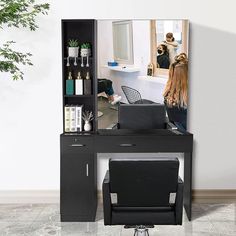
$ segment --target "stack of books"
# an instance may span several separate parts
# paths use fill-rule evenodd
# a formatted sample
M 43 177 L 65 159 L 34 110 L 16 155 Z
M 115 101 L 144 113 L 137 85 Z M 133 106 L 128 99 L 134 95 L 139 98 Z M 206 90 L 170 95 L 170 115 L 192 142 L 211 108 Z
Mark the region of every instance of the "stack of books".
M 65 118 L 64 122 L 65 132 L 81 132 L 82 130 L 82 113 L 83 105 L 67 105 L 64 107 L 65 113 Z

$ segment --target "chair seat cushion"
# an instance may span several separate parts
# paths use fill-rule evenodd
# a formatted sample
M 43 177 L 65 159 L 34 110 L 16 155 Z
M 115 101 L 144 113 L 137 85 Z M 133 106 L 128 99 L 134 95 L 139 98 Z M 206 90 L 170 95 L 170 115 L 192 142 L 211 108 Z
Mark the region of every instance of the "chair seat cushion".
M 117 211 L 124 212 L 128 211 L 131 212 L 139 211 L 142 212 L 146 211 L 153 212 L 167 212 L 174 211 L 174 208 L 172 207 L 134 207 L 120 206 L 114 205 L 112 208 L 113 211 Z
M 129 211 L 122 210 L 120 211 L 116 210 L 112 210 L 111 223 L 113 225 L 170 225 L 168 224 L 174 225 L 176 224 L 174 211 L 164 211 L 160 212 L 154 211 L 133 211 L 135 210 Z

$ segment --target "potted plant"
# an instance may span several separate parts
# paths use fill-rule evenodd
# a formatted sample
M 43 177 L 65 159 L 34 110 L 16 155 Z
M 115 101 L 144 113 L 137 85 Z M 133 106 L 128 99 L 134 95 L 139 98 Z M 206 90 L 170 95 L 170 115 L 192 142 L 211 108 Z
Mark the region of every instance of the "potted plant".
M 81 46 L 81 57 L 86 57 L 90 56 L 91 52 L 91 47 L 89 43 L 83 43 Z
M 74 39 L 70 39 L 72 40 L 69 40 L 68 45 L 68 56 L 71 57 L 78 57 L 79 47 L 79 45 L 78 40 Z
M 89 67 L 89 57 L 91 54 L 91 47 L 89 43 L 83 43 L 81 46 L 81 53 L 80 51 L 81 59 L 81 67 L 84 67 L 84 65 L 83 61 L 85 57 L 87 58 L 86 67 Z
M 91 131 L 92 127 L 91 122 L 94 118 L 92 112 L 93 111 L 87 111 L 87 109 L 84 113 L 83 111 L 82 118 L 84 121 L 85 122 L 84 127 L 84 131 Z

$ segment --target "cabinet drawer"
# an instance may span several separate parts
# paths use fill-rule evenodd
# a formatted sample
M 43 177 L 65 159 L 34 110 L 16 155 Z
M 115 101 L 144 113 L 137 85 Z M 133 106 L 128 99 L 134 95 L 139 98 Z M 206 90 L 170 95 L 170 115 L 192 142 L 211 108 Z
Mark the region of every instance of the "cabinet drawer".
M 143 138 L 136 137 L 132 136 L 109 136 L 111 137 L 105 136 L 107 137 L 100 137 L 99 140 L 98 139 L 96 143 L 98 151 L 101 152 L 110 152 L 108 151 L 117 152 L 138 152 L 141 150 L 145 151 L 144 148 L 147 143 L 145 142 Z
M 86 137 L 82 136 L 84 137 L 62 137 L 61 140 L 61 149 L 62 153 L 92 153 L 93 151 L 94 140 L 93 137 Z
M 177 152 L 183 152 L 183 145 L 189 141 L 185 138 L 181 136 L 182 137 L 160 136 L 106 136 L 101 137 L 101 135 L 97 141 L 96 139 L 96 146 L 97 152 L 102 152 L 106 153 L 113 152 L 121 153 L 136 152 L 163 152 L 161 151 L 166 152 L 166 150 Z

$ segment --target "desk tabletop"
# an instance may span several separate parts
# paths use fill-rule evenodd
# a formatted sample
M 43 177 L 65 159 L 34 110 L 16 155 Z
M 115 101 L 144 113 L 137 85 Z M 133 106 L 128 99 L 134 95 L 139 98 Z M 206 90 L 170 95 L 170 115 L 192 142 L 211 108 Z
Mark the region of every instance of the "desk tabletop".
M 76 135 L 83 136 L 97 135 L 102 136 L 137 136 L 141 135 L 160 136 L 193 136 L 191 133 L 185 132 L 184 133 L 178 130 L 162 129 L 146 129 L 148 130 L 142 129 L 137 129 L 139 130 L 133 129 L 101 129 L 96 132 L 86 133 L 87 132 L 77 133 L 64 133 L 60 135 L 65 136 L 78 136 Z
M 125 135 L 134 136 L 142 135 L 161 136 L 174 136 L 179 135 L 183 136 L 190 135 L 190 136 L 193 134 L 187 133 L 189 132 L 184 133 L 178 130 L 160 129 L 136 129 L 102 129 L 97 131 L 97 132 L 99 135 L 108 136 L 121 136 Z

